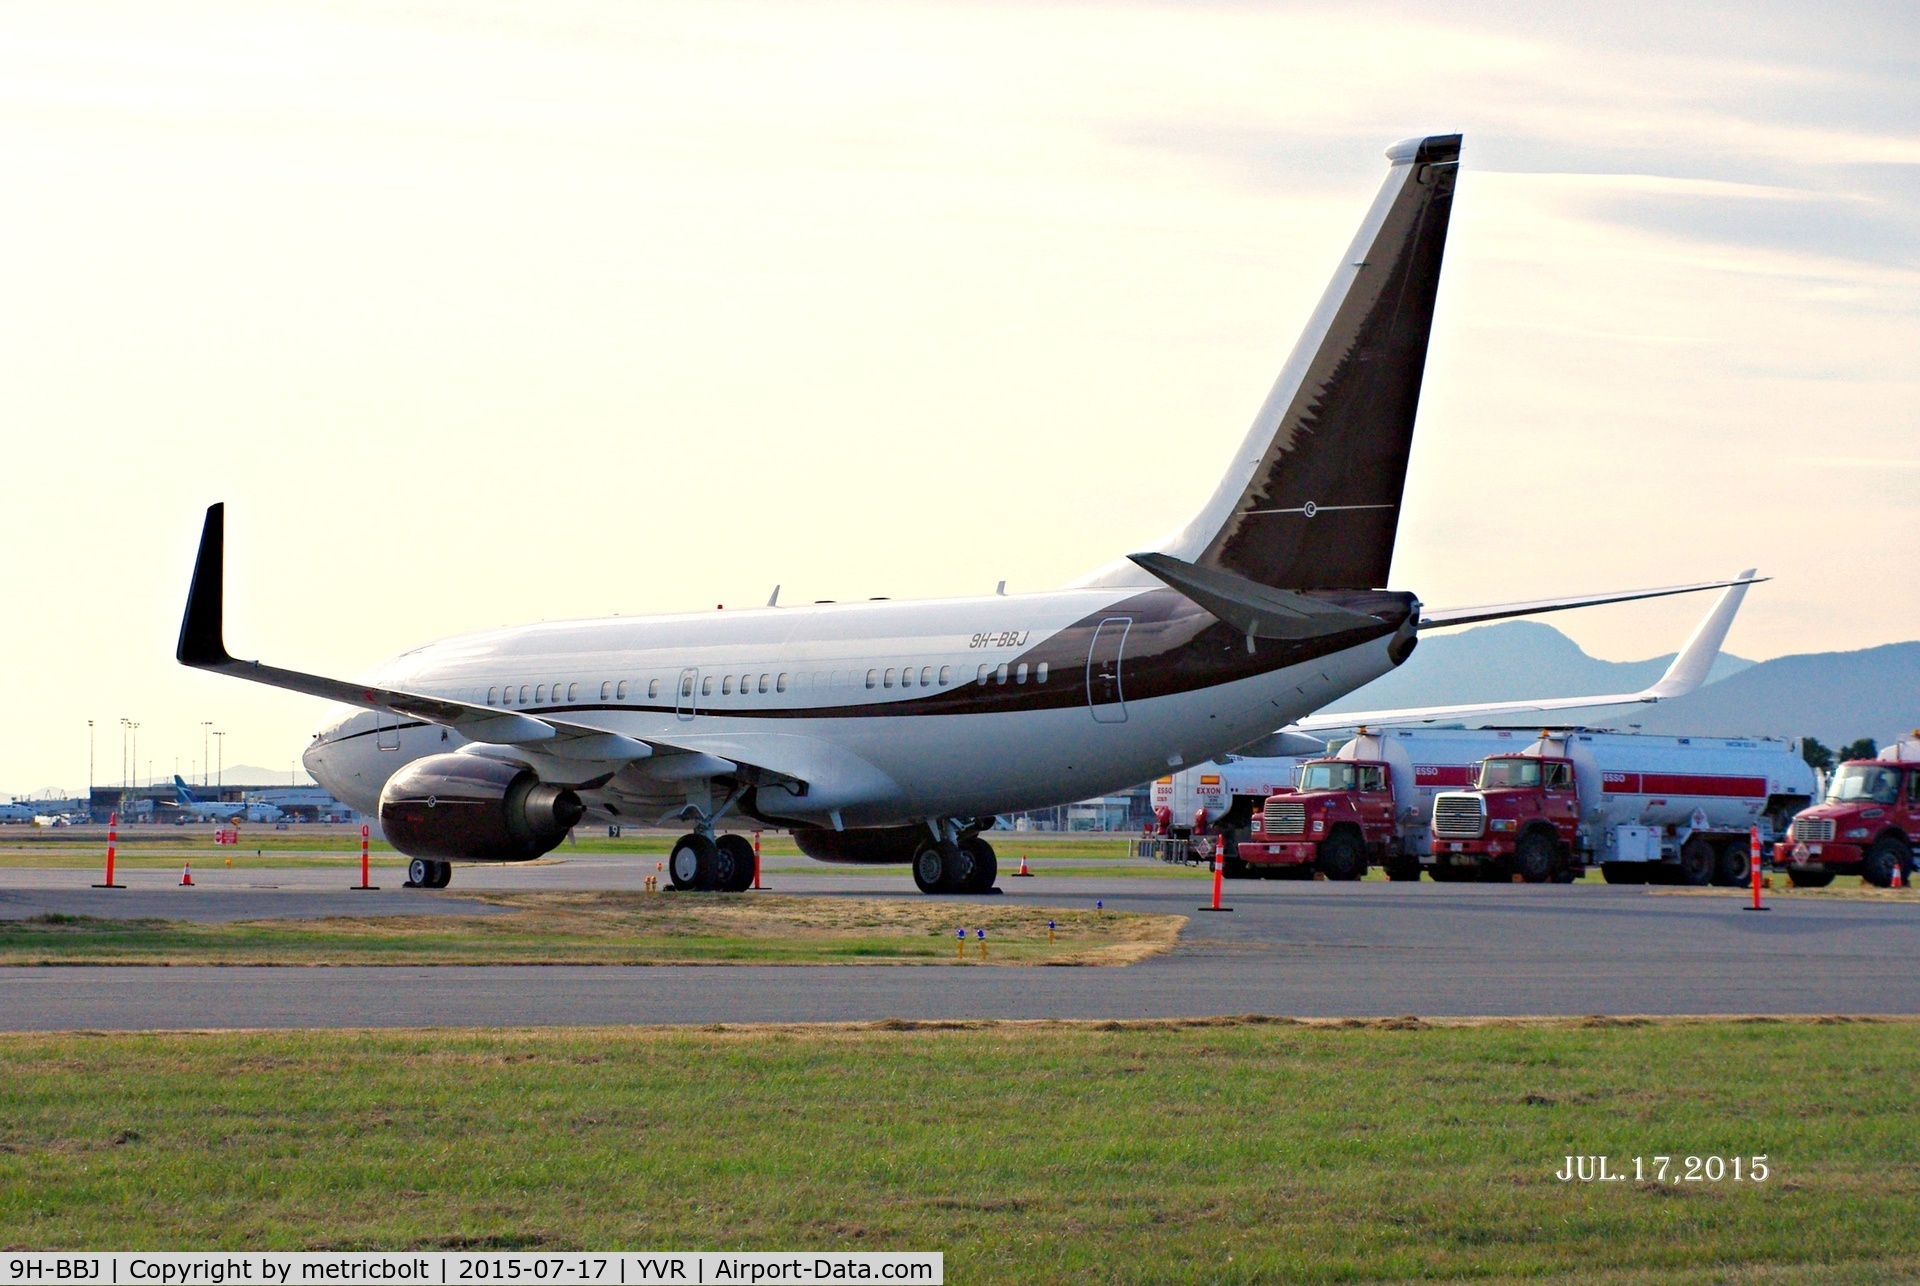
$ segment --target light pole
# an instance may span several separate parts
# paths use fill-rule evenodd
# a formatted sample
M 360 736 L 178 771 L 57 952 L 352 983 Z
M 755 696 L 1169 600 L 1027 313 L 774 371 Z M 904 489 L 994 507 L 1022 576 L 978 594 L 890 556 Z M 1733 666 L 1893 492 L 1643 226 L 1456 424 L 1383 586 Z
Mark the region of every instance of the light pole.
M 203 755 L 201 763 L 202 769 L 202 785 L 207 786 L 209 775 L 206 770 L 210 766 L 208 762 L 208 733 L 211 727 L 211 721 L 200 721 L 203 729 Z
M 216 775 L 215 785 L 217 789 L 223 786 L 224 742 L 224 731 L 216 730 L 211 734 L 218 742 L 217 748 L 218 754 L 218 767 Z
M 137 734 L 140 723 L 136 721 L 130 721 L 130 726 L 132 737 L 132 770 L 136 779 L 135 784 L 137 788 Z
M 93 789 L 94 779 L 94 721 L 90 719 L 87 723 L 89 734 L 89 770 L 88 785 L 90 798 Z
M 123 763 L 122 792 L 126 790 L 129 784 L 128 769 L 129 761 L 127 747 L 127 743 L 130 721 L 123 716 L 118 720 L 122 728 L 122 759 Z

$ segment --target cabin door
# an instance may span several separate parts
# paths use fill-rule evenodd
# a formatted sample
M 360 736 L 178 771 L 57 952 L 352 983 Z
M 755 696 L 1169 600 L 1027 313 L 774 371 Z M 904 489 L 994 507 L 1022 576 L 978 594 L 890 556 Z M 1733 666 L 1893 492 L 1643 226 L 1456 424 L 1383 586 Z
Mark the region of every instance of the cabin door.
M 1087 670 L 1088 699 L 1093 719 L 1101 723 L 1123 723 L 1127 721 L 1122 676 L 1122 664 L 1125 640 L 1131 625 L 1131 618 L 1113 617 L 1101 621 L 1095 632 L 1090 646 Z

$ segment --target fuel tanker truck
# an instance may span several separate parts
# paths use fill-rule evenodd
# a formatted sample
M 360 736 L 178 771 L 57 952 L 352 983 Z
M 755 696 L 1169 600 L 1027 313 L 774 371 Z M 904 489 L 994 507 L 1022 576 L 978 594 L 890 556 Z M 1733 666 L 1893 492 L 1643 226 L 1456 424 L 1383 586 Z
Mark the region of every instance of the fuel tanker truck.
M 1529 882 L 1570 881 L 1596 862 L 1609 883 L 1740 884 L 1748 877 L 1749 828 L 1757 827 L 1766 848 L 1785 837 L 1788 824 L 1817 795 L 1814 774 L 1789 741 L 1767 738 L 1674 737 L 1571 730 L 1543 733 L 1523 750 L 1489 756 L 1478 763 L 1471 789 L 1437 792 L 1431 802 L 1430 851 L 1420 859 L 1436 880 L 1519 878 Z
M 1275 793 L 1248 817 L 1245 837 L 1228 832 L 1226 875 L 1267 878 L 1310 878 L 1317 873 L 1336 880 L 1359 879 L 1372 864 L 1382 865 L 1392 879 L 1417 880 L 1429 848 L 1429 824 L 1434 796 L 1442 788 L 1469 784 L 1474 762 L 1525 744 L 1512 730 L 1436 729 L 1370 733 L 1363 729 L 1331 754 L 1302 761 L 1294 789 Z
M 1790 882 L 1799 887 L 1823 887 L 1839 873 L 1859 874 L 1865 882 L 1888 888 L 1897 869 L 1909 885 L 1915 872 L 1915 850 L 1920 848 L 1920 729 L 1909 737 L 1880 750 L 1873 760 L 1850 760 L 1839 765 L 1829 778 L 1823 801 L 1799 813 L 1791 822 L 1789 842 L 1775 849 L 1775 865 L 1785 866 Z

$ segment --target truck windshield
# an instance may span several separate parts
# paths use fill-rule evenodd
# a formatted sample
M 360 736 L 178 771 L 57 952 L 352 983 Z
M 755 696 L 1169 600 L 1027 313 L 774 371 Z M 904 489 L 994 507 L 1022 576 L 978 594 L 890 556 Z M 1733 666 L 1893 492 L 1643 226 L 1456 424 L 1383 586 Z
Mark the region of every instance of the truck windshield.
M 1478 783 L 1478 789 L 1517 788 L 1539 787 L 1541 780 L 1541 761 L 1533 758 L 1491 758 L 1482 763 Z
M 1303 769 L 1300 788 L 1301 792 L 1328 791 L 1349 791 L 1354 789 L 1356 784 L 1355 769 L 1351 763 L 1323 763 L 1308 763 Z
M 1826 798 L 1826 802 L 1871 802 L 1891 805 L 1897 801 L 1899 788 L 1899 775 L 1896 770 L 1875 765 L 1854 764 L 1840 766 L 1829 783 Z

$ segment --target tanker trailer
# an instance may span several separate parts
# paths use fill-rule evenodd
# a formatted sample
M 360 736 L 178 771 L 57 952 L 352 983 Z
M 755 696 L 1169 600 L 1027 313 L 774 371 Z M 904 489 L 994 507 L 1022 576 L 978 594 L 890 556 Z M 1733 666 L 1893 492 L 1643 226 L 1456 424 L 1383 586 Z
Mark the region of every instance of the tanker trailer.
M 1536 882 L 1572 880 L 1597 861 L 1609 883 L 1740 884 L 1747 878 L 1749 829 L 1756 827 L 1768 846 L 1784 835 L 1788 822 L 1815 794 L 1815 777 L 1789 741 L 1775 738 L 1713 738 L 1572 731 L 1546 733 L 1519 753 L 1492 756 L 1481 762 L 1473 790 L 1441 792 L 1434 800 L 1429 868 L 1436 879 L 1513 878 Z

